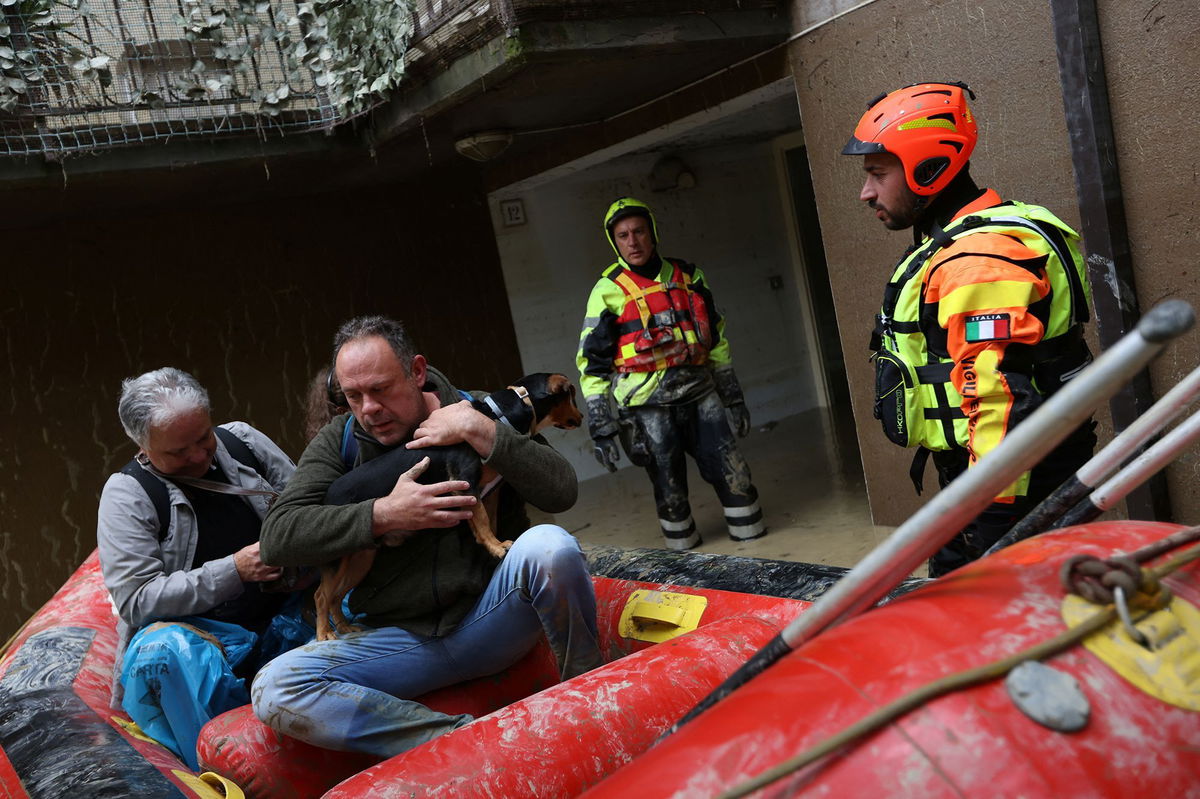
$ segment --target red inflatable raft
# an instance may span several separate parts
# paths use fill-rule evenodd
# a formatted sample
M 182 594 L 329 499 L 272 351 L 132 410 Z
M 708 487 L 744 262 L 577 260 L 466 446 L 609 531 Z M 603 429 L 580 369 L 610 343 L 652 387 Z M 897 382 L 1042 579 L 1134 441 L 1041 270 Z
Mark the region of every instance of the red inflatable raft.
M 201 762 L 214 774 L 192 774 L 165 749 L 132 733 L 124 716 L 107 708 L 116 632 L 94 554 L 16 638 L 0 665 L 0 790 L 11 797 L 328 797 L 332 799 L 407 796 L 486 797 L 711 797 L 733 789 L 916 687 L 964 668 L 1004 657 L 1067 629 L 1059 568 L 1069 556 L 1129 551 L 1178 529 L 1171 525 L 1119 522 L 1086 525 L 1033 538 L 826 631 L 657 744 L 664 732 L 809 605 L 800 600 L 596 577 L 603 645 L 613 660 L 592 673 L 558 685 L 551 656 L 543 645 L 503 674 L 423 697 L 432 707 L 479 716 L 475 723 L 383 763 L 358 755 L 320 750 L 273 734 L 243 708 L 213 720 L 201 736 Z M 1047 660 L 1047 665 L 1077 680 L 1088 705 L 1087 725 L 1075 732 L 1054 731 L 1023 715 L 1000 680 L 945 695 L 755 794 L 761 796 L 875 796 L 1063 796 L 1200 796 L 1200 637 L 1182 625 L 1157 635 L 1172 648 L 1171 660 L 1154 671 L 1175 676 L 1169 689 L 1184 694 L 1172 703 L 1081 644 Z M 1190 564 L 1163 581 L 1192 615 L 1200 598 L 1200 567 Z
M 602 646 L 613 663 L 559 686 L 553 657 L 544 643 L 506 672 L 428 695 L 421 700 L 441 710 L 484 717 L 471 726 L 473 735 L 498 739 L 469 758 L 457 776 L 426 766 L 420 779 L 434 785 L 488 768 L 502 796 L 527 793 L 530 778 L 555 789 L 553 795 L 574 796 L 649 747 L 656 736 L 810 604 L 805 601 L 744 593 L 595 577 Z M 124 714 L 109 707 L 116 637 L 114 612 L 102 583 L 95 552 L 13 640 L 0 664 L 0 795 L 17 798 L 218 797 L 319 797 L 335 784 L 377 763 L 374 757 L 318 749 L 278 735 L 256 721 L 247 706 L 217 717 L 202 732 L 198 750 L 206 773 L 194 774 L 166 749 L 139 734 Z M 503 764 L 505 759 L 527 760 L 527 766 L 516 773 Z M 558 754 L 539 758 L 535 768 L 531 753 Z M 592 762 L 573 764 L 588 752 Z
M 200 797 L 206 799 L 242 796 L 235 786 L 214 774 L 196 775 L 164 747 L 131 731 L 127 715 L 110 709 L 112 671 L 116 645 L 115 614 L 101 580 L 98 557 L 94 552 L 50 601 L 16 634 L 0 664 L 0 795 L 14 799 L 91 799 Z
M 1001 678 L 935 699 L 873 733 L 753 793 L 757 796 L 912 797 L 1200 797 L 1200 630 L 1195 625 L 1200 597 L 1200 564 L 1191 563 L 1163 580 L 1176 597 L 1165 618 L 1132 619 L 1151 639 L 1138 645 L 1118 623 L 1045 662 L 1078 682 L 1087 711 L 1084 727 L 1070 733 L 1048 728 L 1019 711 Z M 1139 522 L 1089 524 L 1031 539 L 960 570 L 898 600 L 832 628 L 786 656 L 585 795 L 589 799 L 644 797 L 713 797 L 725 794 L 904 694 L 951 673 L 1004 658 L 1067 630 L 1064 618 L 1080 612 L 1060 583 L 1059 569 L 1071 555 L 1127 553 L 1177 530 L 1174 526 Z M 1122 664 L 1121 650 L 1132 655 Z

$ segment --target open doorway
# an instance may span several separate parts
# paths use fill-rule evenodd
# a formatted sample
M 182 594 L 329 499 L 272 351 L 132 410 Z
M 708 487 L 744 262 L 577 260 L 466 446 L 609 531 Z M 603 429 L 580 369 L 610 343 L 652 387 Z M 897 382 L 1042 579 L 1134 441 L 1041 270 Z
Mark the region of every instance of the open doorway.
M 828 426 L 828 442 L 842 476 L 862 482 L 863 474 L 839 326 L 831 288 L 807 154 L 807 148 L 803 143 L 793 146 L 795 140 L 782 142 L 781 154 L 794 237 L 792 241 L 796 259 L 798 284 L 807 294 L 810 317 L 809 328 L 814 350 L 816 377 L 823 387 Z
M 750 465 L 770 534 L 747 543 L 728 539 L 721 503 L 689 460 L 688 485 L 692 513 L 703 541 L 700 551 L 852 566 L 887 534 L 871 524 L 853 426 L 841 347 L 795 99 L 786 85 L 762 101 L 674 132 L 566 170 L 511 185 L 490 195 L 495 233 L 524 370 L 575 373 L 575 357 L 587 293 L 615 257 L 600 224 L 604 211 L 617 196 L 635 196 L 654 208 L 664 253 L 700 265 L 725 318 L 735 367 L 744 388 L 753 424 L 751 434 L 739 444 Z M 605 473 L 596 462 L 586 432 L 549 431 L 546 438 L 572 463 L 580 481 L 579 502 L 554 518 L 586 546 L 661 547 L 662 541 L 648 478 L 623 458 L 616 474 Z M 690 180 L 665 186 L 658 180 L 663 162 L 685 164 Z

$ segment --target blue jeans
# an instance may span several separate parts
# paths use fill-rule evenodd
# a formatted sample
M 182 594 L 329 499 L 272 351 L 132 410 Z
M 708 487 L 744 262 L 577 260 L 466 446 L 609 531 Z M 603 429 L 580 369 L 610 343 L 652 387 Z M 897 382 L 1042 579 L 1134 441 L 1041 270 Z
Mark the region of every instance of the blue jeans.
M 556 525 L 538 525 L 519 536 L 494 573 L 488 586 L 459 626 L 446 637 L 424 637 L 394 626 L 371 629 L 336 640 L 312 643 L 278 657 L 258 673 L 251 690 L 256 717 L 279 732 L 328 749 L 366 752 L 389 758 L 472 721 L 471 715 L 448 715 L 431 710 L 411 698 L 445 686 L 499 672 L 524 656 L 545 632 L 564 680 L 599 666 L 604 661 L 598 647 L 595 594 L 583 555 L 575 539 Z

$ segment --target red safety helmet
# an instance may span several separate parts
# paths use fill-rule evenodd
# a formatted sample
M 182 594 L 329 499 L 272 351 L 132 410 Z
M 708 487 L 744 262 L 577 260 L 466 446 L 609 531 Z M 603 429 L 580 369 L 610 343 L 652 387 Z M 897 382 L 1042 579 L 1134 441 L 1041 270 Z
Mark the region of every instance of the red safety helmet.
M 978 139 L 977 127 L 965 95 L 975 96 L 964 82 L 914 84 L 878 97 L 869 104 L 842 153 L 848 155 L 862 155 L 881 152 L 891 153 L 900 159 L 909 188 L 919 196 L 932 196 L 943 190 L 967 163 Z

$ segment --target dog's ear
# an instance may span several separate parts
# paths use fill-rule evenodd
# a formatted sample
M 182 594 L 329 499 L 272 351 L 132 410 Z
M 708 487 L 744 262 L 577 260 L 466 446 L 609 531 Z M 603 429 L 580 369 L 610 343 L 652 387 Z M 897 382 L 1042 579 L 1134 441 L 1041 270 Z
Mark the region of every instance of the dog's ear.
M 574 386 L 566 376 L 558 373 L 554 373 L 548 376 L 548 393 L 553 394 L 570 394 L 573 398 L 574 394 Z

